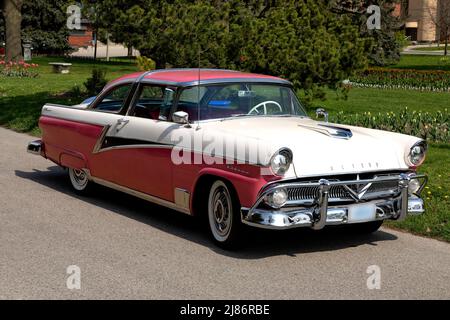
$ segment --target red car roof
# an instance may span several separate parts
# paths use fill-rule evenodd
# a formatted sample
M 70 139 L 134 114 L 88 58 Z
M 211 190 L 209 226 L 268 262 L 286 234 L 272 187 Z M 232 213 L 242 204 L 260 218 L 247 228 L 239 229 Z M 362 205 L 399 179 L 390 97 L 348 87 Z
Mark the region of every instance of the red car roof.
M 214 69 L 199 69 L 188 69 L 167 69 L 163 70 L 159 70 L 147 72 L 142 72 L 126 75 L 111 82 L 111 84 L 121 81 L 128 80 L 135 80 L 142 78 L 141 80 L 160 81 L 174 83 L 187 83 L 199 81 L 199 72 L 201 81 L 239 79 L 269 80 L 286 82 L 286 80 L 276 77 L 258 74 L 246 73 L 237 71 Z

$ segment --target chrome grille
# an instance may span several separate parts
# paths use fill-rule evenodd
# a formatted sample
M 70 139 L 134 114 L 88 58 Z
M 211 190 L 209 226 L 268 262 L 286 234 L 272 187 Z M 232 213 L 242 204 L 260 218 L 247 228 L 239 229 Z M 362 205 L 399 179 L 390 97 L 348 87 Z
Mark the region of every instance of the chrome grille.
M 359 200 L 368 200 L 392 196 L 400 193 L 398 181 L 382 181 L 378 182 L 373 182 L 366 192 L 362 193 L 362 189 L 368 184 L 358 184 L 357 182 L 345 185 L 353 191 L 353 195 L 344 185 L 332 185 L 329 192 L 329 202 L 350 201 L 356 201 L 355 197 L 357 197 L 360 193 L 361 195 Z M 319 187 L 315 184 L 310 186 L 292 187 L 288 187 L 288 203 L 311 203 L 318 198 L 319 192 Z M 317 181 L 313 181 L 312 183 L 317 183 Z

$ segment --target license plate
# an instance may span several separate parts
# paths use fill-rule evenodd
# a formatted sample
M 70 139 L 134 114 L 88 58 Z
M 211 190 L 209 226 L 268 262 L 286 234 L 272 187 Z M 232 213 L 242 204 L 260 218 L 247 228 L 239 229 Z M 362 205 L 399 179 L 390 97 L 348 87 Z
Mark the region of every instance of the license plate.
M 366 222 L 375 220 L 376 216 L 376 206 L 373 204 L 361 204 L 357 205 L 354 205 L 349 208 L 348 213 L 348 220 L 350 223 L 355 222 Z

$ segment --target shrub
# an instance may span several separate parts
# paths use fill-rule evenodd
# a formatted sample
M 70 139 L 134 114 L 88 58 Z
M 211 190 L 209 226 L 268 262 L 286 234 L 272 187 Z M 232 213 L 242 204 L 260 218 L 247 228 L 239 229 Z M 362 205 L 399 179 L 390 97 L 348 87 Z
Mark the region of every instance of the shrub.
M 32 63 L 30 64 L 22 60 L 18 62 L 11 61 L 6 63 L 4 60 L 0 60 L 0 75 L 5 77 L 34 78 L 40 74 L 34 70 L 40 65 Z
M 92 69 L 92 75 L 89 79 L 88 77 L 87 81 L 83 83 L 87 90 L 87 93 L 92 96 L 97 95 L 103 88 L 107 83 L 107 81 L 105 77 L 106 75 L 106 70 L 97 68 Z
M 143 71 L 147 71 L 154 70 L 156 67 L 156 62 L 151 59 L 144 56 L 138 56 L 136 59 L 139 70 Z
M 427 140 L 431 142 L 442 142 L 446 143 L 450 142 L 450 134 L 449 130 L 450 122 L 450 116 L 447 108 L 443 112 L 439 111 L 434 113 L 413 111 L 409 111 L 407 108 L 398 113 L 391 112 L 377 113 L 366 112 L 361 114 L 346 114 L 340 111 L 333 120 L 333 122 L 358 126 L 389 131 L 401 133 L 416 136 Z

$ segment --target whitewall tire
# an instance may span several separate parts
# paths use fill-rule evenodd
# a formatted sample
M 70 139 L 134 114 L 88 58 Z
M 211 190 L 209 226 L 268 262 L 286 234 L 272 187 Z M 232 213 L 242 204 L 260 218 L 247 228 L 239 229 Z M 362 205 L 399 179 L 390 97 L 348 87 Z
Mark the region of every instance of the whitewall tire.
M 92 182 L 90 182 L 89 177 L 86 171 L 81 169 L 77 169 L 69 168 L 68 170 L 69 174 L 69 178 L 72 186 L 75 192 L 79 194 L 85 195 L 89 193 Z
M 207 212 L 209 228 L 214 241 L 220 246 L 226 248 L 235 247 L 237 244 L 241 235 L 242 224 L 240 220 L 240 213 L 239 202 L 233 190 L 222 180 L 217 180 L 212 185 L 209 192 Z

